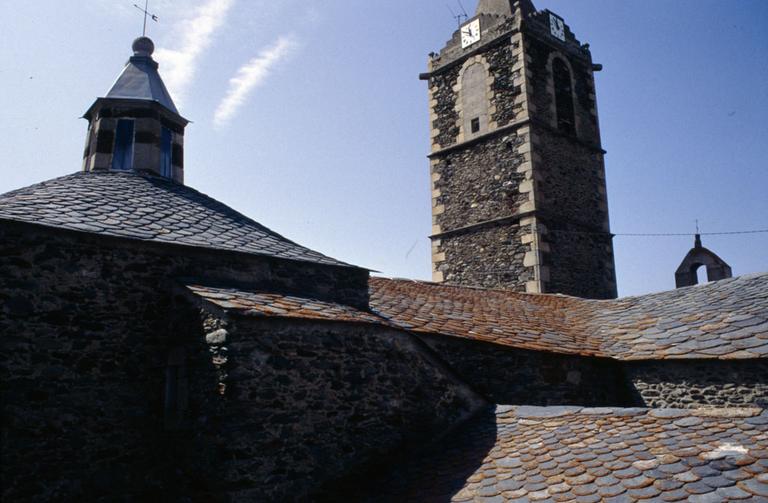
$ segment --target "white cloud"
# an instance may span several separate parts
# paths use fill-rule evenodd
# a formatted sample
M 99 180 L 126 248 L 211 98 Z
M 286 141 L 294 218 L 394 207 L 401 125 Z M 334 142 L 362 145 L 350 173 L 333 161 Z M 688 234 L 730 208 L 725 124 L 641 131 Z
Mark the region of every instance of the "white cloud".
M 188 87 L 195 75 L 197 68 L 197 60 L 213 42 L 215 33 L 223 26 L 226 17 L 236 0 L 208 0 L 193 10 L 189 17 L 183 20 L 175 26 L 173 31 L 178 34 L 181 41 L 179 48 L 175 49 L 158 49 L 155 54 L 155 58 L 163 65 L 162 72 L 164 81 L 177 104 L 183 101 Z
M 239 68 L 236 74 L 229 81 L 229 88 L 226 95 L 217 107 L 214 116 L 214 124 L 217 128 L 227 124 L 245 102 L 251 91 L 263 83 L 270 73 L 274 65 L 286 58 L 297 45 L 293 36 L 282 36 L 275 43 L 261 51 L 258 55 Z

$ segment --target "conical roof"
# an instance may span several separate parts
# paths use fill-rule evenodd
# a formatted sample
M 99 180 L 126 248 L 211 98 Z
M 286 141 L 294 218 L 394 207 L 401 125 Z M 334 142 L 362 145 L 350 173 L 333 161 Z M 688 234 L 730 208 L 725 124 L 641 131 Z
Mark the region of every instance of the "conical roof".
M 154 44 L 148 37 L 140 37 L 133 42 L 134 55 L 130 58 L 124 69 L 107 94 L 106 98 L 137 99 L 157 102 L 178 115 L 178 111 L 158 72 L 158 63 L 153 60 Z

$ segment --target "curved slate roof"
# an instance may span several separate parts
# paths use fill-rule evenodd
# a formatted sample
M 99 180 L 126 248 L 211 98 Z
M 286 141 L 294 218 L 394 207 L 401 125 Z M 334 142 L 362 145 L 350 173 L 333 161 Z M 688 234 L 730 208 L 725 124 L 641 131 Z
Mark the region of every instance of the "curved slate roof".
M 103 172 L 82 172 L 47 181 L 0 195 L 0 220 L 9 220 L 89 233 L 218 250 L 231 251 L 338 266 L 349 265 L 299 245 L 287 239 L 210 197 L 193 189 L 162 178 L 131 173 Z
M 689 288 L 616 300 L 596 301 L 558 295 L 523 294 L 506 291 L 450 286 L 407 280 L 373 278 L 369 279 L 370 313 L 337 304 L 265 292 L 258 292 L 193 285 L 187 286 L 192 293 L 227 310 L 246 315 L 371 323 L 397 327 L 416 333 L 463 338 L 523 349 L 576 355 L 612 358 L 625 361 L 679 359 L 764 359 L 768 353 L 768 273 L 741 277 Z
M 432 502 L 437 501 L 500 503 L 509 502 L 660 502 L 685 501 L 693 503 L 718 503 L 727 501 L 768 502 L 768 412 L 758 409 L 708 409 L 694 410 L 555 407 L 497 406 L 495 410 L 477 417 L 421 455 L 409 460 L 367 487 L 363 484 L 360 501 Z
M 581 305 L 579 299 L 557 295 L 537 295 L 517 293 L 508 291 L 455 286 L 407 280 L 394 280 L 382 278 L 371 278 L 369 284 L 371 308 L 374 312 L 413 332 L 441 334 L 530 349 L 601 356 L 607 356 L 601 351 L 599 342 L 584 328 L 585 320 L 566 315 Z
M 494 343 L 518 348 L 630 360 L 689 359 L 743 359 L 766 358 L 768 354 L 768 272 L 664 292 L 614 300 L 590 300 L 558 295 L 543 295 L 453 286 L 415 281 L 374 278 L 370 279 L 371 307 L 375 313 L 406 329 L 417 333 L 446 335 Z

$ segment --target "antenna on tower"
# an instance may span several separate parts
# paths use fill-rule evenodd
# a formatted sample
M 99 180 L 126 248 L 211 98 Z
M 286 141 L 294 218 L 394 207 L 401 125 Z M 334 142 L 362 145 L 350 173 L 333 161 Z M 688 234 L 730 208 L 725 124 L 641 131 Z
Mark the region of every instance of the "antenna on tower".
M 451 7 L 448 3 L 446 6 L 451 13 L 452 17 L 456 20 L 459 27 L 461 27 L 464 18 L 467 18 L 466 12 L 457 14 L 456 13 Z
M 457 0 L 457 2 L 460 8 L 465 19 L 468 19 L 468 14 L 461 1 L 462 0 Z

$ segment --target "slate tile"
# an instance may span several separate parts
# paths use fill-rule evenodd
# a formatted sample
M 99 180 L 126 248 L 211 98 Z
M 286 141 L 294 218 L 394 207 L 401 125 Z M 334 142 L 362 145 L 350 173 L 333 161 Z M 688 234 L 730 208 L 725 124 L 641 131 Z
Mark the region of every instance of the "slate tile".
M 755 478 L 756 479 L 748 479 L 738 482 L 737 486 L 741 489 L 756 496 L 768 498 L 768 484 L 759 481 Z
M 709 493 L 714 491 L 715 489 L 708 485 L 700 481 L 696 482 L 687 483 L 683 488 L 685 491 L 691 494 L 704 494 Z
M 730 487 L 720 488 L 714 493 L 718 496 L 724 501 L 743 500 L 751 497 L 753 495 L 737 487 Z

